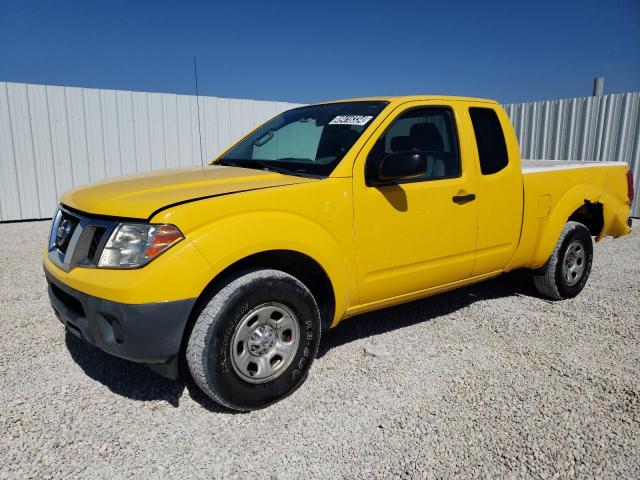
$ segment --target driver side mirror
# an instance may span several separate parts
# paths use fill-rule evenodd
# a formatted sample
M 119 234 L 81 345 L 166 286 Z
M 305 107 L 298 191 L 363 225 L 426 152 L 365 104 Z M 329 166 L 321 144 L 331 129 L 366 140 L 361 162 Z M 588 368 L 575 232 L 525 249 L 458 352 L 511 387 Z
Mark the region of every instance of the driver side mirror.
M 425 153 L 419 152 L 396 152 L 383 157 L 375 167 L 370 170 L 370 174 L 367 183 L 373 185 L 382 185 L 391 183 L 397 180 L 409 179 L 425 175 L 428 169 L 429 159 Z

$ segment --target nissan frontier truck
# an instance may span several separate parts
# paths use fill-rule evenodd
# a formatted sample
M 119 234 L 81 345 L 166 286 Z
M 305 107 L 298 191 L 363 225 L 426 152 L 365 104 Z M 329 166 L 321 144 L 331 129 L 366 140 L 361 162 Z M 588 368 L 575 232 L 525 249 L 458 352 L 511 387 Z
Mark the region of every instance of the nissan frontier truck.
M 233 410 L 250 410 L 268 406 L 296 390 L 305 380 L 316 355 L 322 333 L 352 316 L 481 282 L 515 269 L 528 269 L 541 296 L 558 301 L 579 295 L 590 275 L 594 240 L 629 234 L 633 181 L 626 163 L 521 161 L 516 135 L 505 112 L 494 100 L 441 96 L 358 98 L 306 106 L 286 111 L 252 131 L 205 166 L 158 171 L 104 181 L 68 191 L 62 197 L 53 221 L 44 266 L 52 308 L 68 331 L 114 356 L 149 365 L 155 371 L 175 380 L 181 361 L 207 396 Z

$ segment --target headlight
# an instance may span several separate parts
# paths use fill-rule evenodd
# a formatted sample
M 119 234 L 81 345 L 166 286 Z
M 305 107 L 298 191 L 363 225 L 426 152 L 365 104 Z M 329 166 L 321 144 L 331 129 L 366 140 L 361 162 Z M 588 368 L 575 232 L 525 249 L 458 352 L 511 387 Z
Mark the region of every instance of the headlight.
M 178 228 L 172 225 L 124 224 L 119 224 L 112 233 L 103 250 L 97 267 L 128 269 L 142 267 L 184 238 Z

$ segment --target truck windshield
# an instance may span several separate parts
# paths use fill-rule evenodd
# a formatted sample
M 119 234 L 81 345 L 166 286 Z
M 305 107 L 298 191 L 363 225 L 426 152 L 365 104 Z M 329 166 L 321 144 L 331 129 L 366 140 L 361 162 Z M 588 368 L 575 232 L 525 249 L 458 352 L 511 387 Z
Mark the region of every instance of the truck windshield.
M 294 175 L 328 176 L 365 130 L 388 103 L 383 101 L 354 101 L 308 106 L 294 109 L 284 112 L 260 127 L 241 141 L 216 162 L 217 164 L 271 170 Z

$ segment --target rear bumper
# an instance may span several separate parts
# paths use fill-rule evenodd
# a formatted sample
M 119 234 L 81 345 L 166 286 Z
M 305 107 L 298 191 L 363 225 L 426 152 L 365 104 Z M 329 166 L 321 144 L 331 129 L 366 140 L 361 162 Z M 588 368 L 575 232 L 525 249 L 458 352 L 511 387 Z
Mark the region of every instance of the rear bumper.
M 58 280 L 45 269 L 50 300 L 56 315 L 70 332 L 107 353 L 134 362 L 147 364 L 160 373 L 174 378 L 175 363 L 174 359 L 179 352 L 183 334 L 195 299 L 133 305 L 115 302 L 95 297 L 69 287 Z M 161 367 L 169 364 L 174 364 L 169 369 Z

